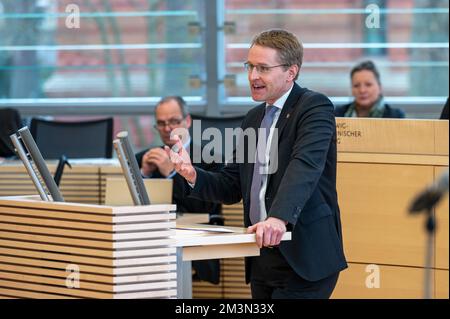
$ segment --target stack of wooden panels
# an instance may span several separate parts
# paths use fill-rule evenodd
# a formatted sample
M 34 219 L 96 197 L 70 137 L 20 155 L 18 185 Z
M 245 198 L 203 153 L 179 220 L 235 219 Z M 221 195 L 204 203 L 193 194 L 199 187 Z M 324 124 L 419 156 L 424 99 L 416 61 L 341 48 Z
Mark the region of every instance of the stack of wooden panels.
M 124 178 L 124 176 L 121 168 L 119 164 L 116 166 L 100 167 L 99 176 L 100 189 L 99 198 L 101 204 L 105 204 L 106 190 L 106 182 L 107 178 Z M 128 192 L 128 189 L 124 190 Z
M 193 281 L 192 284 L 192 295 L 194 299 L 222 299 L 224 298 L 223 289 L 223 278 L 221 277 L 219 284 L 214 284 L 204 281 Z M 221 268 L 223 263 L 223 258 L 220 262 L 221 262 Z
M 240 299 L 251 298 L 251 294 L 250 285 L 245 283 L 245 265 L 244 258 L 232 258 L 228 259 L 222 259 L 222 270 L 223 286 L 224 298 L 231 299 Z
M 228 258 L 220 260 L 221 270 L 220 283 L 216 285 L 205 281 L 193 281 L 193 298 L 198 299 L 207 299 L 211 298 L 224 299 L 242 299 L 251 298 L 250 286 L 245 283 L 245 273 L 244 258 Z
M 99 176 L 99 167 L 93 166 L 77 166 L 72 166 L 72 169 L 66 169 L 62 177 L 60 187 L 61 192 L 67 202 L 79 203 L 100 204 L 99 198 L 100 196 L 100 184 L 98 174 Z M 52 172 L 57 168 L 50 167 Z
M 60 187 L 61 192 L 66 202 L 100 204 L 101 192 L 101 185 L 99 177 L 100 166 L 92 164 L 75 164 L 70 168 L 66 167 L 62 176 Z M 38 193 L 23 165 L 19 160 L 11 163 L 3 163 L 0 167 L 0 196 L 12 196 L 33 195 Z M 56 164 L 49 164 L 48 167 L 51 174 L 53 175 L 56 169 Z
M 176 272 L 176 250 L 174 242 L 175 213 L 170 213 L 175 209 L 175 205 L 157 205 L 133 207 L 116 207 L 66 203 L 43 202 L 20 198 L 2 198 L 0 202 L 0 297 L 16 298 L 175 298 L 177 293 Z
M 244 220 L 243 205 L 242 200 L 241 202 L 236 204 L 230 205 L 223 205 L 223 209 L 222 209 L 225 221 L 225 225 L 227 226 L 240 227 L 244 227 Z
M 38 194 L 32 182 L 23 165 L 19 162 L 15 162 L 9 165 L 3 164 L 0 167 L 0 196 L 10 196 L 27 195 Z

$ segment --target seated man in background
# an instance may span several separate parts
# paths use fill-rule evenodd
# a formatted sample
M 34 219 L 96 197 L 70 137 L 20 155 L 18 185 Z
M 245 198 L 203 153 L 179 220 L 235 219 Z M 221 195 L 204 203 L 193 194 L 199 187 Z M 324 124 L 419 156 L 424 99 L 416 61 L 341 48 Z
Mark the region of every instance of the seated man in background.
M 335 112 L 335 116 L 340 117 L 361 117 L 384 118 L 404 118 L 405 116 L 404 112 L 399 109 L 393 108 L 385 102 L 382 93 L 382 88 L 380 79 L 380 75 L 376 67 L 372 61 L 365 61 L 355 66 L 351 71 L 351 78 L 352 94 L 355 98 L 353 102 L 342 106 L 336 107 Z
M 142 151 L 135 155 L 144 178 L 171 178 L 173 181 L 173 194 L 172 202 L 177 205 L 177 212 L 184 213 L 209 213 L 210 224 L 223 224 L 223 219 L 221 215 L 221 204 L 183 197 L 185 193 L 184 189 L 185 185 L 183 178 L 175 172 L 174 167 L 169 158 L 164 150 L 163 146 L 157 147 Z M 182 97 L 176 96 L 169 96 L 162 99 L 155 108 L 155 126 L 164 145 L 171 147 L 176 143 L 169 138 L 172 130 L 179 128 L 189 129 L 192 123 L 192 119 L 188 112 L 186 103 Z M 207 261 L 193 261 L 192 265 L 199 279 L 215 283 L 219 283 L 220 265 L 218 260 Z M 205 170 L 218 170 L 224 165 L 221 163 L 208 163 L 201 162 L 194 165 Z M 185 147 L 189 152 L 192 160 L 194 144 L 190 136 L 188 136 Z

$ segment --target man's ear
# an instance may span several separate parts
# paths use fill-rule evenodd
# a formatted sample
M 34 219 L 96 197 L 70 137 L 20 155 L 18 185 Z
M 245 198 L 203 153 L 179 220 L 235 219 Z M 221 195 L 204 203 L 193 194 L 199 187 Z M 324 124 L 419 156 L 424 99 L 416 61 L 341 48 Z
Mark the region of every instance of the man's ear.
M 191 127 L 192 123 L 192 119 L 190 115 L 187 115 L 185 118 L 186 124 L 186 128 L 190 129 L 189 128 Z
M 294 80 L 296 76 L 299 71 L 299 68 L 297 64 L 294 64 L 290 66 L 288 70 L 289 74 L 289 80 L 292 81 Z

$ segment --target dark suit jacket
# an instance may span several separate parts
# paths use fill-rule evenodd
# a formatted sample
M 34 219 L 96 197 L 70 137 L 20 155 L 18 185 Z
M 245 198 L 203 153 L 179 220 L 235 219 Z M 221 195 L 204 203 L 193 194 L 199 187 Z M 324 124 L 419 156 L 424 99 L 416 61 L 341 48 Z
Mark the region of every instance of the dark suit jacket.
M 405 113 L 400 109 L 396 108 L 392 108 L 389 104 L 385 104 L 385 109 L 383 113 L 382 118 L 405 118 Z M 338 117 L 344 117 L 345 114 L 349 108 L 351 104 L 350 102 L 350 104 L 346 104 L 341 106 L 336 107 L 335 112 L 335 116 Z
M 283 108 L 276 126 L 278 130 L 278 170 L 269 177 L 265 200 L 268 216 L 276 217 L 288 222 L 287 230 L 292 232 L 292 241 L 282 241 L 279 248 L 286 260 L 299 276 L 310 281 L 316 281 L 325 278 L 346 268 L 347 266 L 343 250 L 340 215 L 336 189 L 336 168 L 337 162 L 335 117 L 333 104 L 326 96 L 295 85 Z M 230 163 L 219 172 L 208 172 L 197 168 L 197 180 L 194 189 L 187 189 L 191 196 L 198 198 L 213 199 L 229 204 L 238 202 L 243 198 L 245 226 L 250 225 L 249 213 L 252 176 L 254 163 L 247 160 L 255 158 L 253 152 L 244 163 Z M 259 128 L 264 114 L 265 103 L 249 111 L 242 124 L 242 129 Z M 246 268 L 246 280 L 250 279 L 251 259 L 247 259 Z M 248 139 L 246 138 L 240 143 L 244 143 L 244 149 L 248 150 Z

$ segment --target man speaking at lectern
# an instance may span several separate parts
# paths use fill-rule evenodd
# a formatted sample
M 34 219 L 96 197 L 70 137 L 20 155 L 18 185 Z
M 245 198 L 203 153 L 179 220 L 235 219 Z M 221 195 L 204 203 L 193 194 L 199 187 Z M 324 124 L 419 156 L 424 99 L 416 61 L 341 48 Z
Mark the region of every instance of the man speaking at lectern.
M 192 165 L 188 155 L 179 140 L 174 148 L 165 147 L 178 173 L 184 177 L 190 186 L 185 188 L 191 197 L 216 201 L 229 204 L 238 202 L 243 198 L 245 226 L 249 226 L 248 231 L 256 233 L 257 243 L 261 249 L 260 256 L 246 259 L 246 280 L 251 282 L 252 298 L 330 298 L 337 281 L 339 272 L 347 267 L 343 251 L 340 218 L 336 189 L 336 131 L 333 105 L 328 98 L 321 94 L 301 87 L 295 83 L 300 71 L 303 55 L 303 46 L 293 34 L 284 30 L 269 30 L 259 34 L 252 41 L 245 66 L 248 76 L 252 98 L 263 103 L 249 111 L 242 123 L 241 129 L 245 132 L 255 131 L 258 137 L 258 144 L 247 137 L 240 140 L 241 144 L 236 149 L 233 160 L 218 172 L 207 172 Z M 285 231 L 292 231 L 292 240 L 280 242 Z M 243 162 L 236 154 L 243 149 L 246 157 Z M 271 165 L 276 162 L 276 169 L 271 169 Z

